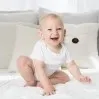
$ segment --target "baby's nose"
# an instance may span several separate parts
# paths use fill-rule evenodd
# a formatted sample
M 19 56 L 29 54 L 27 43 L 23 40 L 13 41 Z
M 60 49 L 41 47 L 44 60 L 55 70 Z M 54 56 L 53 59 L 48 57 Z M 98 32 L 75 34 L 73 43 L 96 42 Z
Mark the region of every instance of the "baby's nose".
M 56 30 L 57 29 L 53 30 L 53 34 L 57 34 L 59 32 Z

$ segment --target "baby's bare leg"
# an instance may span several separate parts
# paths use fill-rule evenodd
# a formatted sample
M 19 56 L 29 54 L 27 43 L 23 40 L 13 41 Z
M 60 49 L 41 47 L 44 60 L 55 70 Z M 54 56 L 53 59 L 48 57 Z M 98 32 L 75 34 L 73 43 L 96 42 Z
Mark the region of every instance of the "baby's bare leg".
M 18 69 L 21 75 L 24 79 L 26 81 L 27 85 L 32 86 L 34 86 L 36 83 L 34 75 L 34 70 L 32 58 L 31 60 L 29 57 L 25 56 L 20 56 L 17 61 L 17 63 Z
M 69 76 L 65 73 L 61 71 L 58 71 L 56 72 L 49 77 L 53 85 L 61 83 L 64 84 L 70 80 Z
M 50 80 L 53 85 L 57 84 L 61 83 L 59 84 L 64 84 L 70 80 L 69 76 L 65 73 L 61 71 L 58 71 L 56 72 L 49 77 Z M 39 81 L 37 84 L 37 86 L 38 86 L 42 88 L 43 88 L 43 87 Z

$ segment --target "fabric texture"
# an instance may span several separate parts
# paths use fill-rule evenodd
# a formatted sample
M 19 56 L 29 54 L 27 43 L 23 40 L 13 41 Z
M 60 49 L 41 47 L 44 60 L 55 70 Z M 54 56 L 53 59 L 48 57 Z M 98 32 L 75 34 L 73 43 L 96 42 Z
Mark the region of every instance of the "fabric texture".
M 8 69 L 8 67 L 10 63 L 12 56 L 13 51 L 15 46 L 16 38 L 17 40 L 16 33 L 17 35 L 16 30 L 16 26 L 19 25 L 30 27 L 33 28 L 31 27 L 36 28 L 38 28 L 38 26 L 34 24 L 30 23 L 20 22 L 0 22 L 0 46 L 1 44 L 0 49 L 0 61 L 1 59 L 0 64 L 0 69 Z
M 85 23 L 83 24 L 76 25 L 72 24 L 65 24 L 66 32 L 65 42 L 69 51 L 71 54 L 72 58 L 76 61 L 80 68 L 94 68 L 95 63 L 94 65 L 92 58 L 92 57 L 96 58 L 94 57 L 98 56 L 97 43 L 98 28 L 98 24 L 96 23 Z
M 8 23 L 4 22 L 6 23 L 0 22 L 0 69 L 7 69 L 11 60 L 13 49 L 14 51 L 14 46 L 16 38 L 16 28 L 15 24 L 11 23 Z
M 35 43 L 39 38 L 38 33 L 37 35 L 38 29 L 36 28 L 30 27 L 21 25 L 17 25 L 16 30 L 16 38 L 14 50 L 12 56 L 12 57 L 9 68 L 8 69 L 11 73 L 12 71 L 15 72 L 17 71 L 16 59 L 17 60 L 19 56 L 23 55 L 24 56 L 29 56 L 31 54 L 33 47 Z
M 21 22 L 30 23 L 37 24 L 37 19 L 38 21 L 37 17 L 37 13 L 34 11 L 0 11 L 0 22 Z

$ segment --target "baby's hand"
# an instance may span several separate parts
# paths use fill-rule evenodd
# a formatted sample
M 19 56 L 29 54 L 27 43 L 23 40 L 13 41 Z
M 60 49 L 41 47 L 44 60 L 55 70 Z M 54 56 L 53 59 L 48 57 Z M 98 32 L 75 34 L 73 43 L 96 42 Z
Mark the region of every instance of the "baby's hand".
M 43 95 L 50 95 L 55 94 L 55 90 L 56 91 L 54 87 L 53 86 L 53 85 L 49 86 L 48 85 L 45 89 L 44 87 L 44 91 L 45 91 Z
M 89 76 L 80 75 L 78 78 L 79 81 L 83 83 L 91 83 L 91 78 L 87 77 Z

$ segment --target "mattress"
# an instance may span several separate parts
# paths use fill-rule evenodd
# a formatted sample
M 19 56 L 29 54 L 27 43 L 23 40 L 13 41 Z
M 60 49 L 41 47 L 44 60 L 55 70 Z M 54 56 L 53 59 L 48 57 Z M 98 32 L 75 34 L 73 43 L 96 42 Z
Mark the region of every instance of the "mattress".
M 0 99 L 47 99 L 45 98 L 52 99 L 99 99 L 99 79 L 98 81 L 99 72 L 85 72 L 87 71 L 83 72 L 83 74 L 88 75 L 91 77 L 92 81 L 92 83 L 90 84 L 84 84 L 79 82 L 74 79 L 70 79 L 72 80 L 70 81 L 65 84 L 59 84 L 55 85 L 56 90 L 56 94 L 49 96 L 45 96 L 41 95 L 43 94 L 43 89 L 42 89 L 38 87 L 24 87 L 25 82 L 21 76 L 17 73 L 1 72 L 0 73 Z

